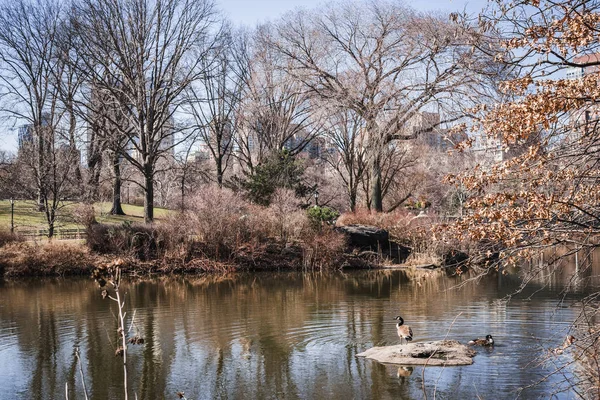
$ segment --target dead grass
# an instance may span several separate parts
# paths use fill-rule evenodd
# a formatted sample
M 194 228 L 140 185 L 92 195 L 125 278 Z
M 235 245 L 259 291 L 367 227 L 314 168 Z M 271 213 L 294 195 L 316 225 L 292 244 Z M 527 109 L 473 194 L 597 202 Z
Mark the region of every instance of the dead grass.
M 389 213 L 378 213 L 364 209 L 358 209 L 352 213 L 343 213 L 337 220 L 336 225 L 343 226 L 345 225 L 358 224 L 375 226 L 387 230 L 391 233 L 396 230 L 400 230 L 404 227 L 410 224 L 410 222 L 415 216 L 406 210 L 399 210 Z
M 404 263 L 409 266 L 420 266 L 427 265 L 440 266 L 443 260 L 442 255 L 436 253 L 431 251 L 425 252 L 415 252 L 411 253 Z
M 231 256 L 236 253 L 239 248 L 257 246 L 261 243 L 275 241 L 284 243 L 300 241 L 310 229 L 310 223 L 304 210 L 298 209 L 296 199 L 287 192 L 277 192 L 274 197 L 273 204 L 267 208 L 249 203 L 239 195 L 228 189 L 220 189 L 213 186 L 205 188 L 191 200 L 188 211 L 182 216 L 167 222 L 171 227 L 175 224 L 187 234 L 203 244 L 208 255 L 222 259 Z
M 344 250 L 347 245 L 345 235 L 335 231 L 329 227 L 324 227 L 321 231 L 315 232 L 311 235 L 307 236 L 302 244 L 303 252 L 303 267 L 311 269 L 324 269 L 341 268 L 344 261 Z
M 10 232 L 10 230 L 6 229 L 1 229 L 0 227 L 0 247 L 4 246 L 6 244 L 14 242 L 19 242 L 23 240 L 21 237 L 16 234 Z
M 24 276 L 59 276 L 67 274 L 87 274 L 98 261 L 97 257 L 92 255 L 81 243 L 60 241 L 47 241 L 45 242 L 14 242 L 3 245 L 0 252 L 0 266 L 4 271 L 5 276 L 9 277 Z

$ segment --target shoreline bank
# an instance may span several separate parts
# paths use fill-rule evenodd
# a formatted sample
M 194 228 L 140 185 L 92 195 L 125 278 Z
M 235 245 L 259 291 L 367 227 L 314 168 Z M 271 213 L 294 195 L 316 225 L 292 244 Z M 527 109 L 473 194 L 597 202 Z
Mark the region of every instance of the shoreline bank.
M 0 248 L 0 278 L 56 277 L 65 276 L 90 275 L 94 269 L 111 263 L 118 259 L 123 261 L 123 273 L 130 275 L 182 275 L 191 274 L 289 270 L 294 271 L 308 270 L 313 271 L 355 269 L 382 269 L 388 267 L 382 263 L 384 257 L 379 254 L 379 259 L 373 254 L 348 253 L 344 252 L 331 257 L 330 264 L 323 264 L 319 266 L 307 266 L 307 255 L 297 246 L 287 246 L 275 243 L 268 244 L 252 251 L 242 248 L 233 256 L 225 260 L 220 260 L 208 257 L 179 258 L 173 255 L 168 255 L 157 259 L 141 260 L 132 255 L 122 254 L 100 254 L 89 250 L 84 243 L 67 243 L 59 241 L 43 242 L 17 242 L 6 244 Z

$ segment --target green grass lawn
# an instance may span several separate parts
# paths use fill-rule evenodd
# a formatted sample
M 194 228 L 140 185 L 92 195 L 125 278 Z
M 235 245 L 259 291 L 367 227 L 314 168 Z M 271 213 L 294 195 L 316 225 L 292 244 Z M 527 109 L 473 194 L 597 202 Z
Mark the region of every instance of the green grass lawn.
M 14 205 L 14 223 L 16 232 L 40 229 L 46 229 L 47 225 L 45 213 L 36 211 L 36 201 L 25 201 L 17 200 Z M 112 204 L 107 202 L 99 202 L 94 204 L 95 214 L 98 222 L 109 224 L 120 224 L 126 221 L 133 223 L 143 223 L 143 207 L 139 206 L 124 204 L 123 209 L 127 215 L 123 216 L 117 216 L 108 214 Z M 59 209 L 56 227 L 59 229 L 67 229 L 84 228 L 75 223 L 72 216 L 72 210 L 77 203 L 73 202 L 67 202 Z M 10 229 L 11 209 L 10 201 L 6 200 L 0 200 L 0 229 Z M 155 207 L 154 211 L 155 219 L 159 220 L 167 216 L 170 210 Z

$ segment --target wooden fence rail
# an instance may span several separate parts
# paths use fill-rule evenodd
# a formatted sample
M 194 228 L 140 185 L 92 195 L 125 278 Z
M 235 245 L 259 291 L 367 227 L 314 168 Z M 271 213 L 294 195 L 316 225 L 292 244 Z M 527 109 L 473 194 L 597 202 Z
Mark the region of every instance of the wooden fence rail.
M 86 235 L 85 229 L 79 228 L 73 228 L 67 229 L 55 228 L 54 233 L 54 239 L 85 239 Z M 22 229 L 24 230 L 17 229 L 16 233 L 20 236 L 30 240 L 46 237 L 48 236 L 48 229 Z

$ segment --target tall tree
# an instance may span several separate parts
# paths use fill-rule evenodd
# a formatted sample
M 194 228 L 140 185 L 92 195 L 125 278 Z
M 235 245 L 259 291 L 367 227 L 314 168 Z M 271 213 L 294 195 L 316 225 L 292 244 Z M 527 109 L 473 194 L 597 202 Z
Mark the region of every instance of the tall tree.
M 347 2 L 333 3 L 320 10 L 294 12 L 275 24 L 273 35 L 263 35 L 262 40 L 280 59 L 279 67 L 304 85 L 305 91 L 320 100 L 357 113 L 364 121 L 368 144 L 372 186 L 371 201 L 375 210 L 382 211 L 382 159 L 385 148 L 390 141 L 411 139 L 433 127 L 428 125 L 415 130 L 409 128 L 411 118 L 434 105 L 447 113 L 448 118 L 443 118 L 437 124 L 456 119 L 456 107 L 460 98 L 467 99 L 479 91 L 482 81 L 476 67 L 485 60 L 467 44 L 478 38 L 467 30 L 449 22 L 446 17 L 430 14 L 420 14 L 396 2 L 374 1 L 370 2 Z
M 112 205 L 109 214 L 118 215 L 125 215 L 122 205 L 121 194 L 123 181 L 121 172 L 124 156 L 131 149 L 129 145 L 133 134 L 133 129 L 128 122 L 127 116 L 122 107 L 125 102 L 124 98 L 115 103 L 113 94 L 97 86 L 92 81 L 89 100 L 83 95 L 83 114 L 88 122 L 90 131 L 88 147 L 91 157 L 97 156 L 102 157 L 102 152 L 108 157 L 112 171 Z M 101 160 L 98 164 L 98 171 L 101 167 Z M 93 169 L 90 173 L 97 173 Z M 113 85 L 119 85 L 115 81 Z
M 214 164 L 217 184 L 221 187 L 223 183 L 224 175 L 229 165 L 239 124 L 239 108 L 248 74 L 247 65 L 240 56 L 235 53 L 245 45 L 236 43 L 235 35 L 240 40 L 245 40 L 244 35 L 235 34 L 229 27 L 224 31 L 219 43 L 202 62 L 203 67 L 206 72 L 195 85 L 191 85 L 188 91 L 189 99 L 189 105 L 188 109 L 194 120 L 194 128 L 197 132 L 197 136 L 202 143 L 209 151 Z
M 213 3 L 209 0 L 136 0 L 132 1 L 83 0 L 76 5 L 77 29 L 82 62 L 96 86 L 112 98 L 112 102 L 120 109 L 126 120 L 126 124 L 113 123 L 129 140 L 132 150 L 121 154 L 143 175 L 144 203 L 144 216 L 147 223 L 154 219 L 154 177 L 156 165 L 162 155 L 173 150 L 179 141 L 184 140 L 189 133 L 177 132 L 173 116 L 180 109 L 183 92 L 205 72 L 202 61 L 214 42 L 213 36 L 217 21 Z
M 46 184 L 43 180 L 48 168 L 46 135 L 48 126 L 57 121 L 52 114 L 57 112 L 56 74 L 61 65 L 57 56 L 59 28 L 61 19 L 59 5 L 53 1 L 31 2 L 24 0 L 19 0 L 15 2 L 5 3 L 0 6 L 0 88 L 2 99 L 2 116 L 18 123 L 27 125 L 31 139 L 36 141 L 35 152 L 28 155 L 36 160 L 36 176 L 38 192 L 38 208 L 43 211 Z
M 351 110 L 335 112 L 328 118 L 325 126 L 324 135 L 327 144 L 331 145 L 336 150 L 331 152 L 327 152 L 324 156 L 327 162 L 342 180 L 346 189 L 346 193 L 351 211 L 355 212 L 357 204 L 357 198 L 360 185 L 363 180 L 367 166 L 366 143 L 366 138 L 363 121 L 356 113 Z
M 74 81 L 66 62 L 65 48 L 61 46 L 60 38 L 64 28 L 64 18 L 59 4 L 51 1 L 33 2 L 21 0 L 16 2 L 4 3 L 0 7 L 0 92 L 3 99 L 2 115 L 16 123 L 26 123 L 21 127 L 23 136 L 19 154 L 20 162 L 33 177 L 36 189 L 39 210 L 45 213 L 49 237 L 53 236 L 59 211 L 65 198 L 77 196 L 73 179 L 80 163 L 79 154 L 75 145 L 76 122 L 70 106 L 70 102 Z
M 247 68 L 249 72 L 240 112 L 240 131 L 237 137 L 238 159 L 246 174 L 252 174 L 255 167 L 268 157 L 275 156 L 284 148 L 292 158 L 303 151 L 306 147 L 318 134 L 323 124 L 323 120 L 320 110 L 312 104 L 301 83 L 279 69 L 281 56 L 256 37 L 270 37 L 272 34 L 270 26 L 262 26 L 256 31 L 255 38 L 241 55 L 246 57 Z

